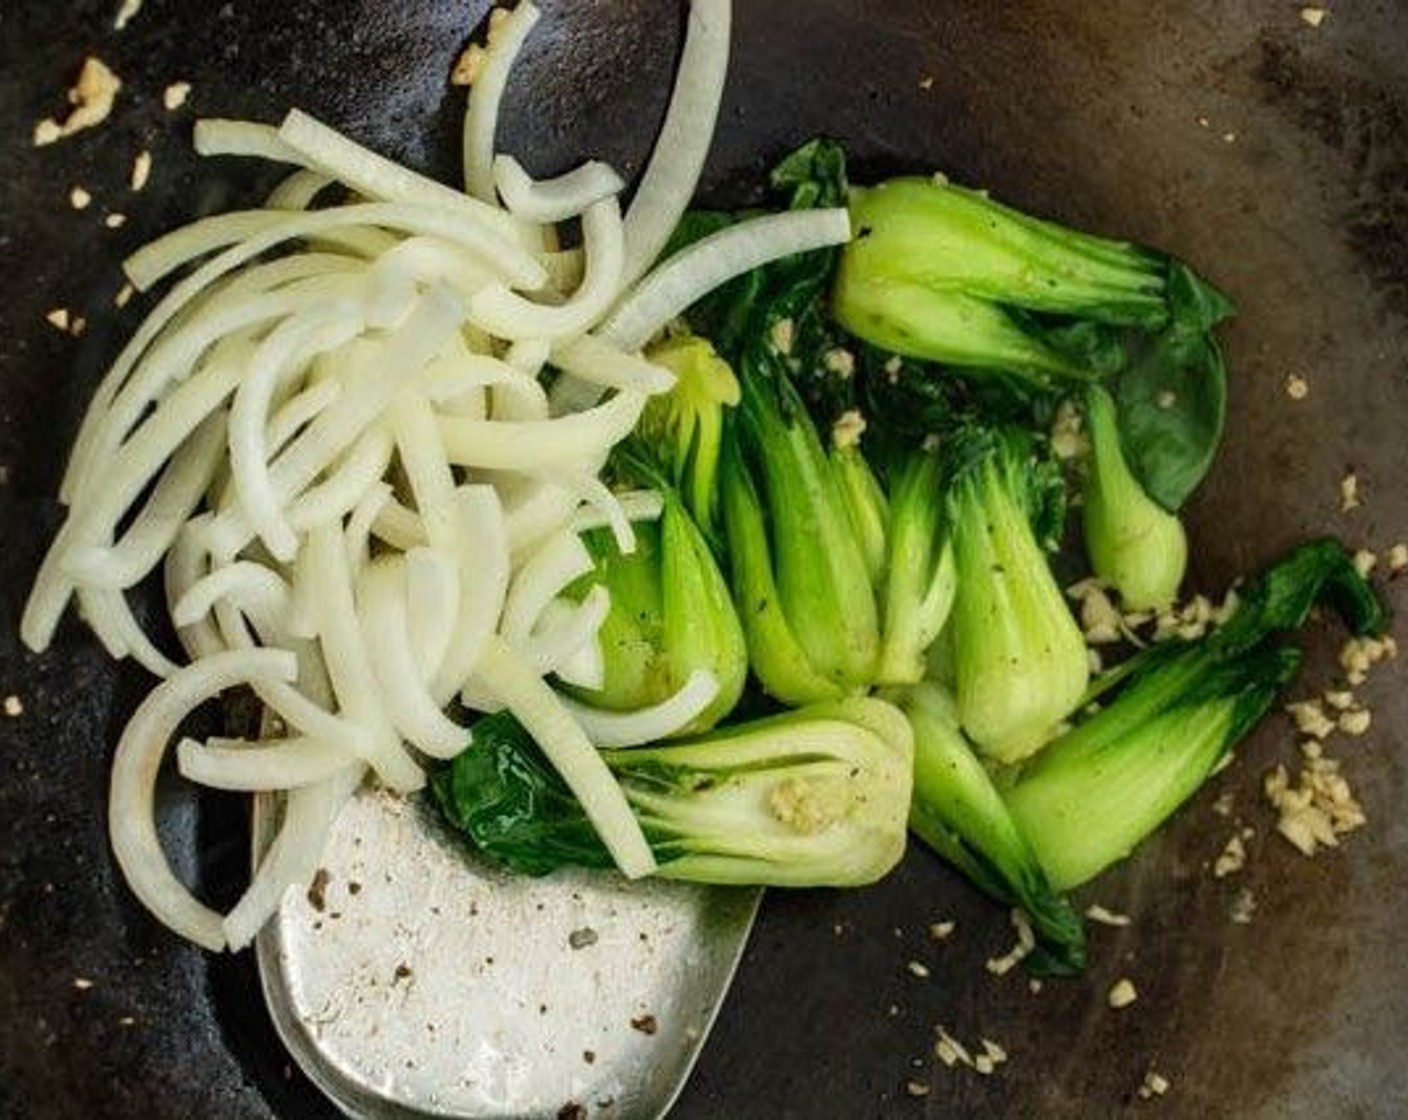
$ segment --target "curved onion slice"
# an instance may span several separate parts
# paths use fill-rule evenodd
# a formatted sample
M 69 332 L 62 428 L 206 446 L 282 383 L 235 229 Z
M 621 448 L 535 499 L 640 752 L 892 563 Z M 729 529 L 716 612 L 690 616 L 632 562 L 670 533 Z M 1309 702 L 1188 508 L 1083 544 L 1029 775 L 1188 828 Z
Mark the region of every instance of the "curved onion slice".
M 494 183 L 507 208 L 518 217 L 537 223 L 550 224 L 562 222 L 581 214 L 594 204 L 622 192 L 625 185 L 621 177 L 608 165 L 599 161 L 589 161 L 556 178 L 535 181 L 514 157 L 501 153 L 494 158 L 492 169 Z
M 134 894 L 169 927 L 208 949 L 223 949 L 226 940 L 219 915 L 197 901 L 175 877 L 160 846 L 155 821 L 155 788 L 158 771 L 170 739 L 184 719 L 203 703 L 226 690 L 260 680 L 291 682 L 297 671 L 296 658 L 286 651 L 266 649 L 217 653 L 184 668 L 153 689 L 134 714 L 119 741 L 113 763 L 108 818 L 114 854 Z
M 655 706 L 631 712 L 618 712 L 595 708 L 564 696 L 563 703 L 595 745 L 602 748 L 639 746 L 669 737 L 686 728 L 705 711 L 718 695 L 719 685 L 714 675 L 706 670 L 695 670 L 675 694 Z
M 183 777 L 213 788 L 251 792 L 308 785 L 326 780 L 348 766 L 353 759 L 343 745 L 300 737 L 264 743 L 239 745 L 203 743 L 187 738 L 177 744 L 178 770 Z
M 494 202 L 495 190 L 492 166 L 500 105 L 514 63 L 528 35 L 541 16 L 531 0 L 522 0 L 501 22 L 492 27 L 483 64 L 470 90 L 464 119 L 463 138 L 464 177 L 467 193 L 487 203 Z

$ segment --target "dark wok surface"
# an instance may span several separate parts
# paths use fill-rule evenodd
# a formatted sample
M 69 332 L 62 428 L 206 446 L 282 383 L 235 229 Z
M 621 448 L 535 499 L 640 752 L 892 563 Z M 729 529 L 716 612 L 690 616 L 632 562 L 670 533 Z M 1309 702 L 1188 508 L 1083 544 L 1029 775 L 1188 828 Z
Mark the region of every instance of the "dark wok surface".
M 1231 439 L 1191 514 L 1195 583 L 1209 590 L 1295 539 L 1326 530 L 1379 549 L 1408 532 L 1408 373 L 1408 7 L 1345 3 L 1313 31 L 1291 3 L 1086 4 L 739 0 L 730 90 L 707 181 L 714 198 L 741 202 L 767 160 L 821 130 L 845 141 L 863 174 L 938 167 L 1034 211 L 1163 246 L 1196 262 L 1237 297 L 1243 312 L 1226 336 L 1233 371 Z M 448 176 L 457 164 L 458 99 L 444 79 L 485 3 L 185 3 L 151 0 L 124 34 L 110 31 L 116 0 L 62 4 L 9 0 L 0 8 L 0 511 L 0 692 L 22 698 L 23 715 L 0 718 L 0 1117 L 321 1117 L 331 1110 L 288 1064 L 263 1014 L 252 959 L 211 959 L 157 931 L 116 882 L 104 832 L 107 755 L 145 683 L 135 671 L 113 672 L 95 643 L 71 622 L 46 657 L 23 656 L 14 637 L 19 605 L 58 514 L 51 495 L 86 394 L 136 318 L 109 314 L 121 253 L 194 214 L 254 200 L 269 178 L 234 164 L 200 165 L 186 150 L 194 113 L 274 119 L 295 103 L 389 154 Z M 1277 717 L 1173 827 L 1084 895 L 1135 917 L 1130 930 L 1093 929 L 1089 977 L 1031 993 L 1023 976 L 988 977 L 981 962 L 1011 943 L 1005 918 L 918 850 L 887 883 L 859 894 L 773 895 L 678 1116 L 1102 1116 L 1146 1108 L 1177 1116 L 1390 1116 L 1408 1113 L 1408 967 L 1400 939 L 1408 911 L 1407 698 L 1393 669 L 1366 690 L 1376 718 L 1370 739 L 1335 744 L 1371 820 L 1341 851 L 1309 863 L 1276 838 L 1254 791 L 1267 766 L 1295 755 L 1292 729 Z M 537 172 L 555 171 L 590 153 L 636 171 L 663 107 L 682 20 L 674 0 L 559 0 L 532 41 L 502 142 Z M 168 843 L 208 897 L 228 904 L 244 875 L 243 808 L 171 787 Z M 50 149 L 30 149 L 32 122 L 56 112 L 85 50 L 98 52 L 128 83 L 110 123 Z M 938 1022 L 966 1041 L 992 1036 L 1013 1056 L 990 1080 L 937 1067 L 930 1051 Z M 1255 832 L 1246 873 L 1218 882 L 1207 869 L 1235 826 L 1210 810 L 1223 789 Z M 61 303 L 89 316 L 90 330 L 75 341 L 47 327 L 42 314 Z M 1351 516 L 1338 512 L 1337 481 L 1354 464 L 1369 500 Z M 139 196 L 124 187 L 133 154 L 144 145 L 156 156 L 151 185 Z M 1140 1002 L 1120 1014 L 1105 1009 L 1104 992 L 1121 975 L 1138 984 Z M 1173 1082 L 1164 1102 L 1145 1105 L 1133 1093 L 1151 1065 Z M 1338 636 L 1321 631 L 1308 680 L 1325 684 Z M 188 110 L 166 114 L 160 91 L 179 77 L 195 84 Z M 1232 925 L 1227 909 L 1242 886 L 1258 901 L 1252 925 Z M 1282 389 L 1288 373 L 1308 377 L 1311 397 L 1293 405 Z M 950 944 L 928 942 L 926 924 L 957 918 Z M 77 182 L 96 196 L 83 214 L 66 203 Z M 933 1085 L 924 1101 L 904 1094 L 910 1077 Z M 120 231 L 101 227 L 108 208 L 130 215 Z M 911 958 L 933 969 L 925 981 L 906 971 Z

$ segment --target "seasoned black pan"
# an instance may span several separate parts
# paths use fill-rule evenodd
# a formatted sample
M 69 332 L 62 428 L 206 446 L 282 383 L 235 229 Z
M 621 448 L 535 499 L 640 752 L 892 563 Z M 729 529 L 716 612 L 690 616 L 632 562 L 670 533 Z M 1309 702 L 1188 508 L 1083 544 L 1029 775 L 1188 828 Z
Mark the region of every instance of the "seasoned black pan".
M 1408 7 L 1339 4 L 1314 28 L 1294 3 L 958 3 L 945 0 L 740 0 L 730 87 L 706 182 L 712 199 L 743 203 L 769 159 L 818 131 L 845 142 L 862 176 L 937 167 L 1038 213 L 1165 247 L 1206 270 L 1242 307 L 1226 339 L 1232 368 L 1230 435 L 1215 471 L 1191 509 L 1195 582 L 1210 590 L 1299 538 L 1326 530 L 1379 550 L 1408 531 Z M 444 78 L 486 3 L 180 3 L 150 0 L 124 33 L 112 32 L 116 0 L 62 4 L 9 0 L 0 9 L 0 344 L 1 690 L 24 706 L 0 725 L 0 1115 L 47 1117 L 321 1116 L 332 1110 L 289 1064 L 266 1021 L 251 959 L 211 959 L 157 930 L 116 881 L 103 827 L 107 755 L 142 686 L 72 623 L 46 657 L 22 656 L 14 633 L 20 603 L 59 513 L 51 495 L 85 397 L 125 331 L 109 313 L 121 255 L 179 220 L 255 198 L 266 182 L 188 154 L 193 112 L 272 119 L 296 103 L 388 154 L 446 176 L 453 170 L 459 104 Z M 1090 975 L 1032 993 L 1020 974 L 994 979 L 982 964 L 1011 941 L 1005 918 L 918 849 L 886 883 L 862 893 L 771 894 L 734 990 L 677 1116 L 1105 1115 L 1146 1106 L 1135 1093 L 1151 1067 L 1172 1083 L 1159 1108 L 1175 1116 L 1393 1116 L 1408 1110 L 1408 963 L 1400 945 L 1408 915 L 1407 694 L 1388 673 L 1370 691 L 1374 732 L 1341 753 L 1371 822 L 1339 851 L 1308 862 L 1277 838 L 1256 791 L 1265 769 L 1295 752 L 1292 728 L 1273 719 L 1173 826 L 1083 896 L 1133 916 L 1129 929 L 1094 929 Z M 511 101 L 505 144 L 536 171 L 555 171 L 590 153 L 635 171 L 662 111 L 682 20 L 675 0 L 559 0 L 547 12 Z M 231 900 L 245 872 L 244 809 L 174 789 L 168 844 L 213 898 Z M 53 114 L 84 53 L 98 52 L 128 83 L 105 127 L 43 151 L 29 146 L 32 123 Z M 938 1023 L 964 1038 L 994 1037 L 1012 1057 L 991 1079 L 942 1068 L 931 1054 Z M 1252 836 L 1245 872 L 1215 881 L 1208 868 L 1235 825 L 1210 806 L 1227 789 Z M 1122 975 L 1136 980 L 1140 1001 L 1118 1014 L 1106 1008 L 1105 990 Z M 84 313 L 90 326 L 75 340 L 43 322 L 57 305 Z M 136 196 L 124 184 L 140 147 L 154 152 L 153 183 Z M 160 91 L 177 78 L 194 83 L 189 109 L 168 115 Z M 1337 483 L 1354 466 L 1366 505 L 1342 514 Z M 1228 911 L 1244 888 L 1257 904 L 1250 924 L 1233 924 Z M 1332 640 L 1313 649 L 1311 679 L 1332 664 Z M 1309 397 L 1293 403 L 1283 389 L 1292 373 L 1309 381 Z M 80 183 L 95 197 L 88 211 L 71 210 L 67 193 Z M 958 928 L 942 946 L 924 932 L 946 918 Z

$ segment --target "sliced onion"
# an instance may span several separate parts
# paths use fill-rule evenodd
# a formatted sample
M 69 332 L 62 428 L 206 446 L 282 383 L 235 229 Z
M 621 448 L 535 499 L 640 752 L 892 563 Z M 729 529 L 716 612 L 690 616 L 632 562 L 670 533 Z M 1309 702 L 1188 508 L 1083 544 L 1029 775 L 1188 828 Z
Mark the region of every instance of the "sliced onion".
M 213 118 L 204 118 L 195 122 L 193 133 L 193 145 L 196 152 L 203 156 L 239 156 L 260 158 L 274 162 L 304 165 L 304 157 L 281 137 L 278 129 L 271 126 L 247 121 Z
M 492 284 L 475 294 L 468 303 L 471 321 L 496 336 L 509 339 L 539 338 L 558 339 L 577 335 L 590 328 L 614 303 L 621 289 L 625 247 L 622 221 L 618 201 L 613 196 L 593 204 L 586 212 L 582 220 L 585 261 L 585 273 L 581 284 L 567 301 L 555 306 L 526 299 L 500 283 Z
M 479 421 L 455 417 L 442 417 L 439 425 L 449 459 L 457 465 L 502 470 L 538 470 L 553 464 L 570 463 L 603 454 L 633 430 L 647 398 L 625 391 L 591 411 L 543 421 Z
M 335 815 L 361 781 L 364 768 L 354 764 L 325 782 L 292 790 L 287 797 L 282 825 L 259 867 L 249 888 L 221 925 L 231 950 L 237 950 L 247 945 L 276 910 L 288 887 L 305 885 L 312 877 L 320 861 Z
M 599 161 L 589 161 L 556 178 L 535 181 L 514 157 L 500 153 L 493 159 L 492 176 L 499 195 L 509 210 L 522 219 L 541 224 L 559 223 L 582 214 L 595 204 L 624 191 L 624 180 L 608 165 Z
M 265 199 L 266 209 L 299 211 L 311 208 L 318 196 L 336 181 L 322 172 L 304 168 L 294 172 L 281 182 Z
M 519 568 L 509 588 L 504 607 L 500 630 L 506 640 L 514 646 L 528 638 L 542 613 L 570 584 L 593 570 L 595 563 L 580 538 L 574 533 L 563 531 L 553 535 Z
M 718 695 L 719 686 L 714 674 L 704 670 L 693 671 L 683 686 L 669 698 L 654 706 L 631 712 L 618 712 L 595 708 L 566 697 L 562 697 L 563 704 L 597 747 L 605 748 L 638 746 L 667 738 L 685 729 L 705 711 Z
M 405 623 L 419 678 L 426 682 L 432 681 L 449 648 L 459 614 L 459 574 L 453 561 L 433 548 L 417 548 L 405 553 Z
M 626 263 L 622 284 L 631 285 L 656 261 L 693 197 L 712 139 L 728 67 L 731 14 L 731 0 L 691 0 L 685 43 L 665 121 L 626 218 Z
M 457 552 L 458 539 L 454 501 L 456 483 L 432 409 L 423 395 L 410 390 L 402 393 L 391 409 L 391 423 L 401 467 L 410 486 L 420 519 L 431 547 L 450 554 Z
M 213 479 L 223 453 L 225 438 L 225 413 L 219 412 L 205 418 L 171 459 L 144 506 L 120 540 L 109 547 L 77 547 L 65 562 L 65 569 L 72 580 L 88 586 L 121 590 L 136 585 L 162 561 Z
M 825 210 L 795 211 L 749 219 L 712 234 L 678 253 L 648 275 L 598 329 L 598 333 L 626 350 L 637 350 L 706 293 L 733 278 L 769 262 L 798 253 L 845 243 L 850 237 L 849 214 L 844 208 Z
M 622 514 L 632 523 L 658 521 L 663 513 L 663 499 L 660 492 L 649 490 L 612 493 L 613 501 Z M 611 525 L 613 520 L 610 512 L 597 507 L 588 505 L 579 509 L 570 522 L 573 532 L 581 533 Z
M 340 395 L 341 386 L 337 381 L 323 380 L 312 384 L 285 401 L 271 417 L 265 433 L 265 442 L 270 452 L 276 454 L 305 426 L 314 419 Z
M 265 438 L 271 404 L 279 386 L 320 353 L 340 347 L 360 333 L 363 325 L 354 304 L 334 305 L 315 316 L 288 318 L 260 344 L 243 375 L 230 412 L 229 453 L 235 494 L 246 519 L 275 557 L 284 563 L 292 560 L 299 542 L 277 497 L 269 470 L 270 449 Z
M 363 433 L 357 444 L 337 464 L 328 471 L 322 481 L 306 490 L 288 506 L 288 523 L 298 532 L 305 532 L 313 526 L 339 520 L 353 509 L 385 473 L 391 457 L 392 439 L 382 426 Z
M 305 547 L 310 553 L 310 563 L 319 576 L 314 586 L 314 608 L 326 668 L 339 707 L 349 720 L 367 731 L 375 753 L 368 758 L 380 777 L 394 788 L 413 787 L 423 780 L 418 767 L 406 753 L 395 732 L 370 665 L 355 604 L 354 595 L 339 527 L 329 524 L 310 531 Z M 300 728 L 318 738 L 318 733 Z
M 652 395 L 667 392 L 675 385 L 675 375 L 666 368 L 624 350 L 597 336 L 586 334 L 553 348 L 552 363 L 565 373 L 595 385 Z
M 424 526 L 416 513 L 402 505 L 391 496 L 373 518 L 372 531 L 375 536 L 392 547 L 404 551 L 417 547 L 425 546 L 428 542 Z
M 636 879 L 656 870 L 655 859 L 622 790 L 600 756 L 552 689 L 499 638 L 491 636 L 475 670 L 477 678 L 513 713 L 566 783 L 623 874 Z
M 499 496 L 491 486 L 475 485 L 462 487 L 456 492 L 456 509 L 458 514 L 460 606 L 451 642 L 430 685 L 436 704 L 446 704 L 471 676 L 487 639 L 499 627 L 511 574 L 508 532 Z
M 617 495 L 606 486 L 595 471 L 572 474 L 565 472 L 554 477 L 570 489 L 578 499 L 595 509 L 612 531 L 618 550 L 624 555 L 629 555 L 635 551 L 636 541 L 630 518 Z
M 324 781 L 346 768 L 353 760 L 344 746 L 329 742 L 300 738 L 237 746 L 200 742 L 187 738 L 177 744 L 178 771 L 183 777 L 209 787 L 226 790 L 253 792 L 302 786 Z
M 496 234 L 532 248 L 538 248 L 541 240 L 533 237 L 531 229 L 497 207 L 461 193 L 439 182 L 421 175 L 358 144 L 298 109 L 294 109 L 286 115 L 277 133 L 282 141 L 311 165 L 331 175 L 366 198 L 435 207 L 453 215 L 460 221 L 489 229 Z
M 464 749 L 470 733 L 445 716 L 425 686 L 412 646 L 407 621 L 406 565 L 404 559 L 387 557 L 376 560 L 364 571 L 357 588 L 357 599 L 364 643 L 389 716 L 402 737 L 433 758 L 450 758 Z
M 494 146 L 501 103 L 513 65 L 528 35 L 540 17 L 538 9 L 528 0 L 522 0 L 491 32 L 483 63 L 470 90 L 464 121 L 463 150 L 465 183 L 468 193 L 491 205 L 495 200 L 493 169 Z
M 392 497 L 392 489 L 388 483 L 378 482 L 369 488 L 352 512 L 344 529 L 344 539 L 349 568 L 354 584 L 362 569 L 370 559 L 370 540 L 374 521 Z M 305 550 L 300 553 L 300 569 L 306 567 L 304 560 L 307 554 Z M 294 583 L 296 597 L 302 577 L 301 573 Z
M 209 514 L 192 519 L 179 532 L 166 556 L 163 573 L 165 598 L 169 611 L 209 569 L 209 554 L 202 542 L 201 525 L 209 520 Z M 213 622 L 208 619 L 202 619 L 192 625 L 176 628 L 177 636 L 190 659 L 195 660 L 224 650 L 227 646 Z
M 79 590 L 79 607 L 81 615 L 111 655 L 118 659 L 130 656 L 151 673 L 164 678 L 174 673 L 177 667 L 162 651 L 155 646 L 137 621 L 122 591 L 106 589 L 85 588 Z
M 516 643 L 515 648 L 534 669 L 544 676 L 559 671 L 583 648 L 597 644 L 599 633 L 610 612 L 611 603 L 609 591 L 604 586 L 598 585 L 592 588 L 580 603 L 569 603 L 560 597 L 547 605 L 540 614 L 532 634 Z
M 228 689 L 260 680 L 291 681 L 297 672 L 296 658 L 284 650 L 253 650 L 216 653 L 177 672 L 153 689 L 134 713 L 118 743 L 113 761 L 109 807 L 109 828 L 115 856 L 132 891 L 167 927 L 210 950 L 223 949 L 226 939 L 219 914 L 198 902 L 174 875 L 159 842 L 155 819 L 155 787 L 160 765 L 171 738 L 185 718 L 201 704 Z
M 511 553 L 516 564 L 540 545 L 542 541 L 553 533 L 569 525 L 579 504 L 574 494 L 562 485 L 533 476 L 507 477 L 497 480 L 498 489 L 504 494 L 505 515 Z

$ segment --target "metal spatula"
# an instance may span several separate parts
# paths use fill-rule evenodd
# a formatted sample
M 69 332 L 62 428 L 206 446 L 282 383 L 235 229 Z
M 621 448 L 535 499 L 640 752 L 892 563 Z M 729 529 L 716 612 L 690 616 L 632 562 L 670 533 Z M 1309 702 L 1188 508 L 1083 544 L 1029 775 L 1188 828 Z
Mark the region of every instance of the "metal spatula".
M 306 893 L 291 891 L 257 942 L 265 999 L 284 1043 L 306 1073 L 346 1114 L 359 1117 L 556 1117 L 575 1114 L 572 1105 L 625 1120 L 663 1116 L 683 1086 L 731 982 L 762 892 L 657 882 L 632 883 L 601 873 L 559 873 L 539 880 L 513 876 L 480 862 L 447 832 L 427 800 L 362 790 L 349 801 L 336 820 L 317 879 Z M 262 798 L 255 811 L 256 852 L 272 830 L 276 806 Z

